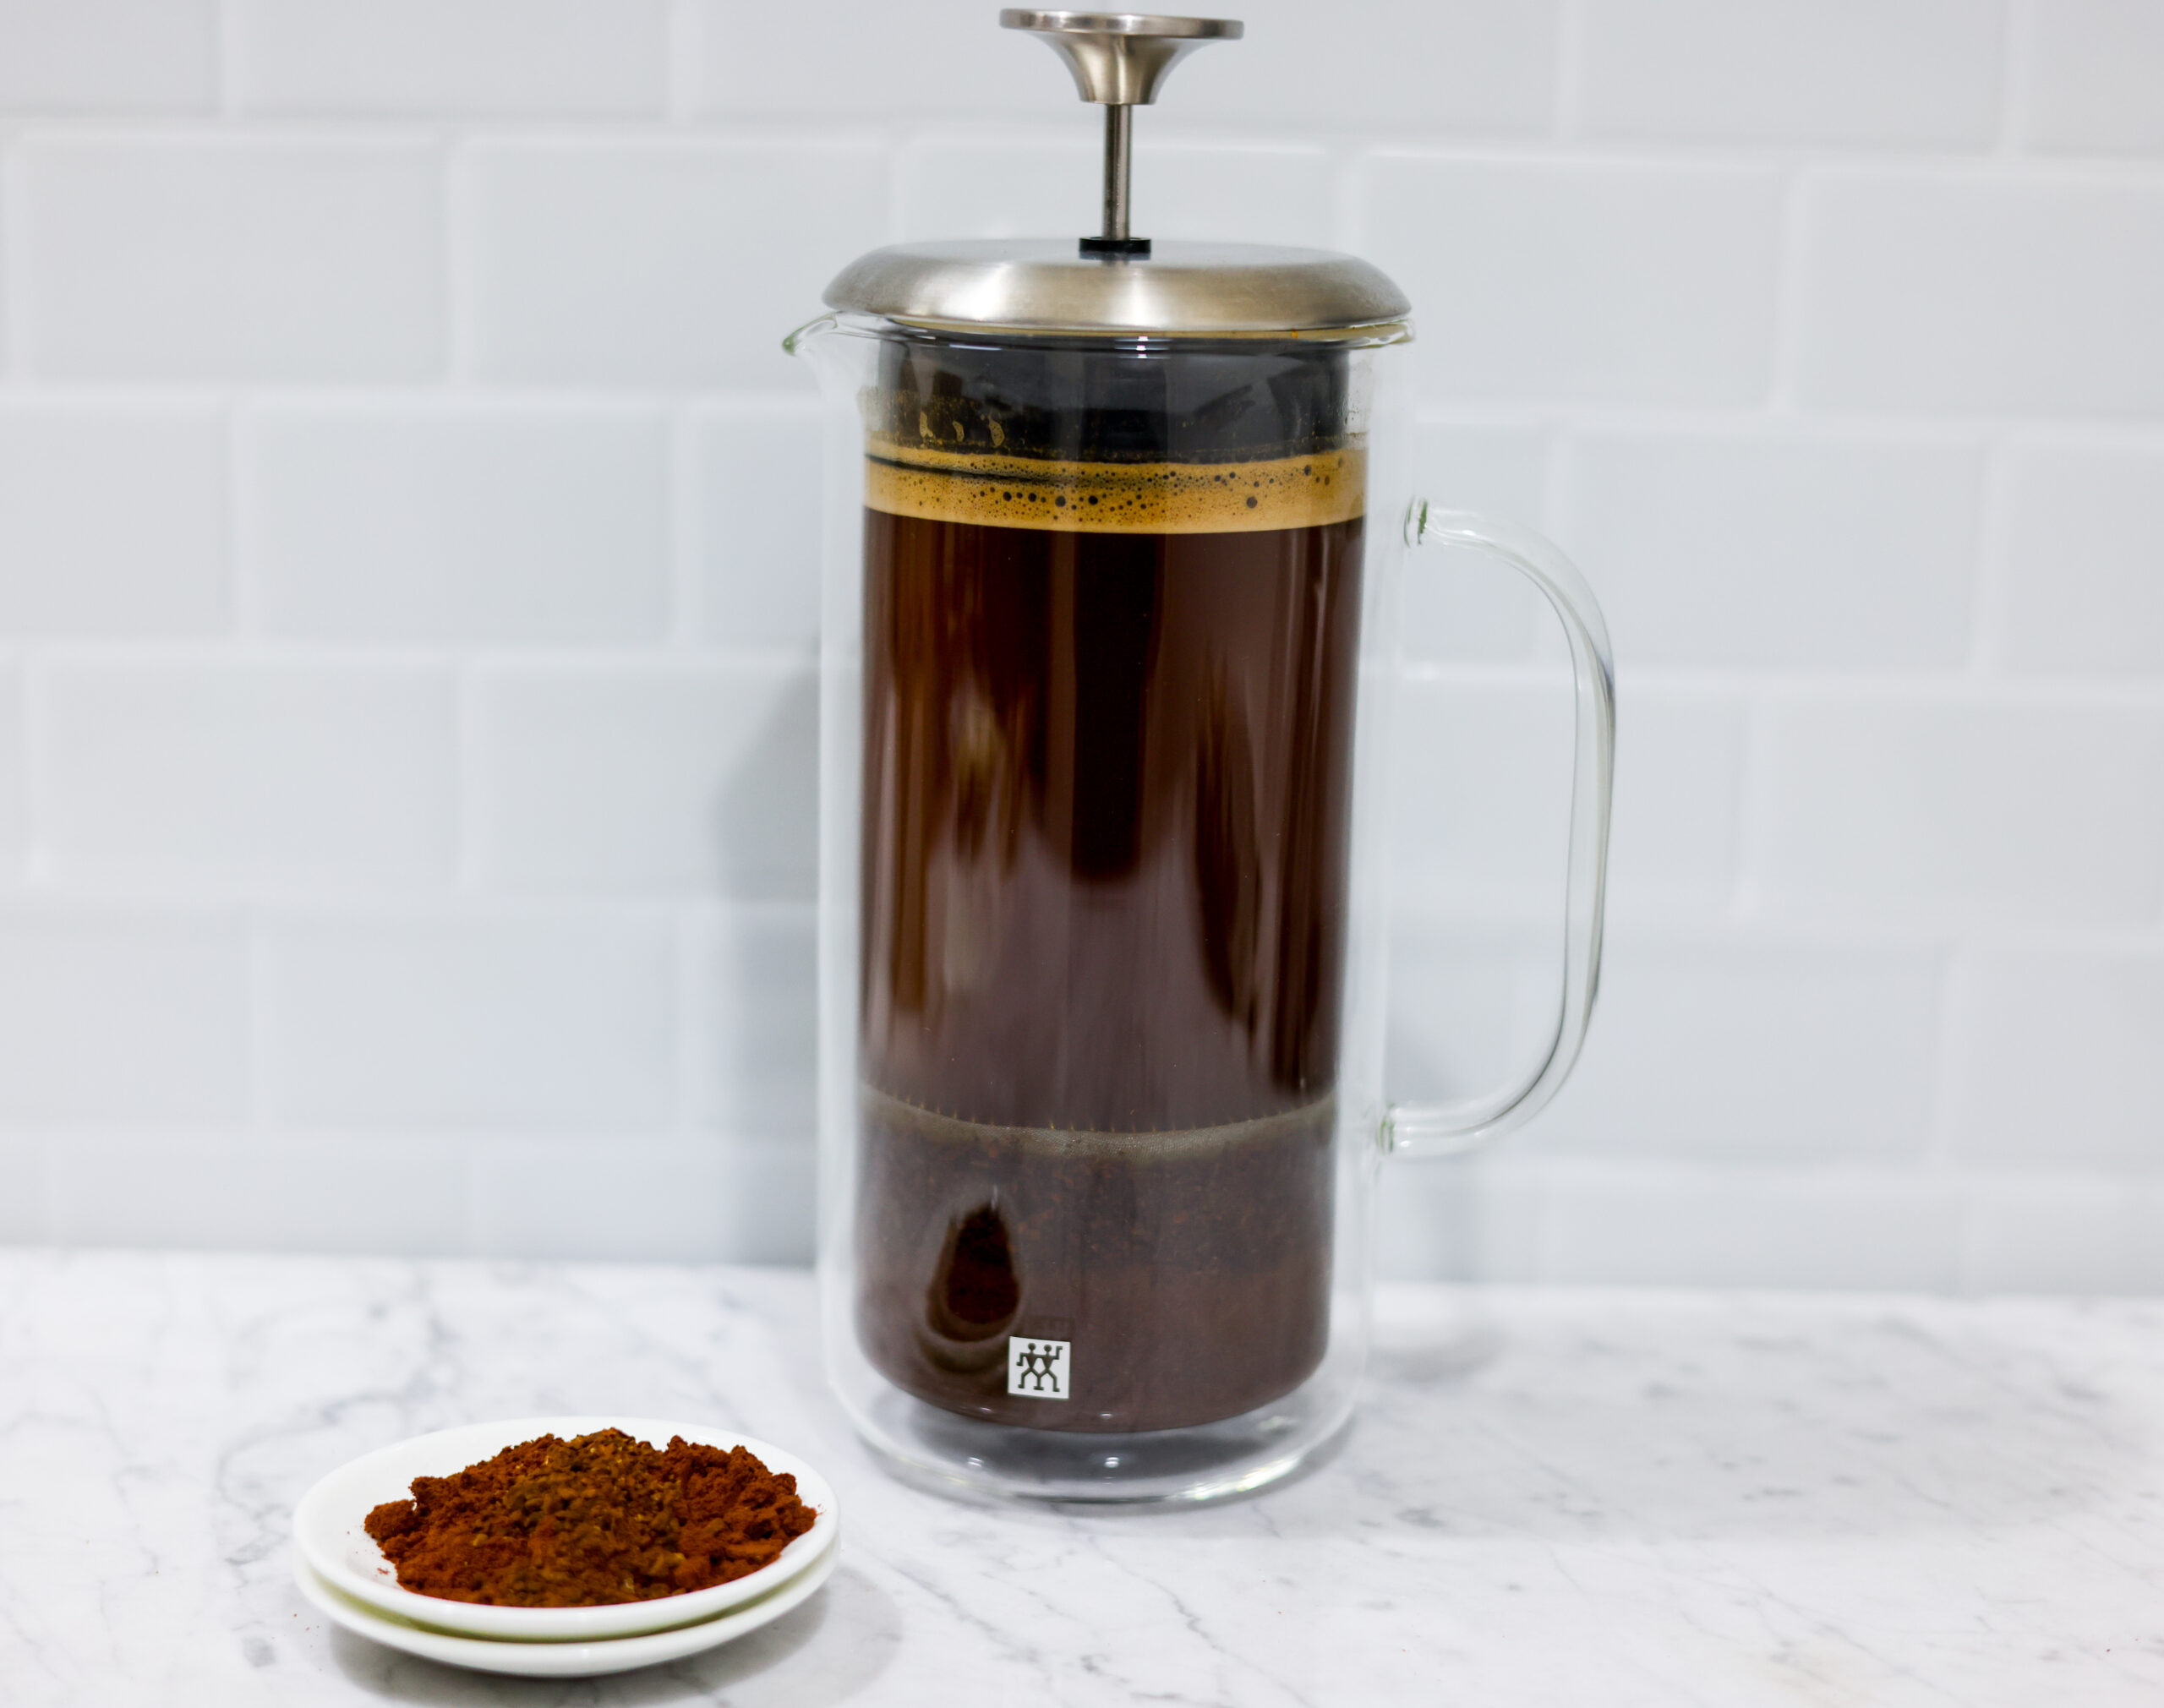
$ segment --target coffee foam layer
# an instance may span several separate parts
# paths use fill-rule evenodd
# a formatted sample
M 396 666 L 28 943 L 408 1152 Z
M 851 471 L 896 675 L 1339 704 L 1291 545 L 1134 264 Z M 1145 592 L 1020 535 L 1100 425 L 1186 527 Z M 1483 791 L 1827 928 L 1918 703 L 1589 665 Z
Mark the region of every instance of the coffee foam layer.
M 1072 532 L 1210 533 L 1292 529 L 1343 521 L 1363 515 L 1366 483 L 1365 450 L 1357 446 L 1273 460 L 1230 463 L 1107 463 L 1056 461 L 934 450 L 873 437 L 866 445 L 864 501 L 871 509 L 900 516 L 978 525 Z

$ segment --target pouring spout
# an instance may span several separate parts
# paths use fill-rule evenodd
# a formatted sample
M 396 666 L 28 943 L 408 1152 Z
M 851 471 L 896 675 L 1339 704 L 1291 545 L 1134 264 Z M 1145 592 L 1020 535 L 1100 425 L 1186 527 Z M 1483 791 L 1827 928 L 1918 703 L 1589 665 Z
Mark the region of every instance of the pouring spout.
M 807 346 L 820 335 L 835 329 L 837 323 L 833 314 L 822 314 L 793 330 L 782 340 L 782 347 L 784 352 L 793 356 L 801 356 L 806 353 Z

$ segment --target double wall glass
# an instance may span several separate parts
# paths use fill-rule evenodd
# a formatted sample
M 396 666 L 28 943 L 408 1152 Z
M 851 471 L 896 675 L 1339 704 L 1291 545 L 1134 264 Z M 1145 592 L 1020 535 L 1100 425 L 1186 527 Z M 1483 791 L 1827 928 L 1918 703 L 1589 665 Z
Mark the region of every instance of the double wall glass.
M 1546 1101 L 1577 1056 L 1597 980 L 1614 711 L 1605 638 L 1593 598 L 1555 548 L 1522 531 L 1426 505 L 1407 470 L 1403 325 L 1202 337 L 1004 331 L 836 314 L 795 335 L 827 399 L 821 725 L 819 1266 L 828 1372 L 857 1428 L 914 1474 L 1005 1496 L 1132 1501 L 1205 1499 L 1282 1476 L 1348 1417 L 1368 1343 L 1372 1196 L 1392 1150 L 1457 1149 L 1505 1130 Z M 1576 657 L 1578 727 L 1562 1001 L 1546 1058 L 1524 1082 L 1456 1109 L 1391 1107 L 1383 1087 L 1393 614 L 1409 547 L 1435 538 L 1492 551 L 1533 578 L 1555 606 Z

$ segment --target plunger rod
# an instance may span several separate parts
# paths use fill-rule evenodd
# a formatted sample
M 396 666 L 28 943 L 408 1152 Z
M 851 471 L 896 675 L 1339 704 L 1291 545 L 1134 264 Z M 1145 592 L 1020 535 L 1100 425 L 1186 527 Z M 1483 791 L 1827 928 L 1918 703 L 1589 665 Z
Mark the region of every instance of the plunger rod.
M 1128 239 L 1131 177 L 1131 105 L 1109 103 L 1106 107 L 1106 134 L 1104 161 L 1102 236 L 1105 239 L 1123 242 Z

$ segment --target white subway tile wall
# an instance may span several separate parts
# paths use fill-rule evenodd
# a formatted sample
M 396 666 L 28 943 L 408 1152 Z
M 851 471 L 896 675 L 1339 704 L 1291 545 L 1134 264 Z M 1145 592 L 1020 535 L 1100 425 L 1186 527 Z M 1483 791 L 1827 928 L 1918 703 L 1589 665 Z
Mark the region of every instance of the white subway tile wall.
M 1802 187 L 1795 328 L 1799 389 L 1808 405 L 1895 414 L 1935 411 L 1959 414 L 2122 417 L 2152 420 L 2164 412 L 2164 341 L 2156 337 L 2156 303 L 2164 298 L 2164 184 L 2149 173 L 2072 165 L 2020 168 L 1995 160 L 1913 171 L 1841 167 L 1806 174 Z
M 39 715 L 30 762 L 45 783 L 36 803 L 45 867 L 57 885 L 224 888 L 243 898 L 292 887 L 360 893 L 442 887 L 454 875 L 456 787 L 456 696 L 451 671 L 440 666 L 340 662 L 129 660 L 44 663 L 31 668 Z
M 251 1056 L 254 990 L 247 922 L 194 906 L 104 905 L 38 898 L 0 910 L 0 1116 L 45 1127 L 117 1121 L 170 1122 L 183 1129 L 246 1120 L 254 1102 Z
M 2158 0 L 2033 0 L 2022 14 L 2027 37 L 2019 106 L 2021 140 L 2041 150 L 2058 153 L 2164 153 L 2164 105 L 2156 95 L 2164 81 L 2164 4 Z
M 411 404 L 266 404 L 242 416 L 238 434 L 243 518 L 238 568 L 265 630 L 276 635 L 337 642 L 653 644 L 667 636 L 670 594 L 669 423 L 660 410 L 597 403 L 578 407 L 478 405 L 462 400 Z
M 1587 429 L 1567 439 L 1556 536 L 1597 580 L 1618 652 L 1642 666 L 1759 670 L 1954 668 L 1968 650 L 1981 496 L 1981 457 L 1974 440 L 1730 428 L 1724 432 Z
M 260 926 L 259 993 L 265 1007 L 257 1041 L 263 1102 L 271 1121 L 292 1129 L 494 1127 L 596 1131 L 655 1126 L 674 1112 L 677 1042 L 672 1025 L 680 987 L 674 921 L 653 909 L 620 903 L 590 911 L 513 906 L 382 909 L 332 917 L 281 914 Z
M 474 117 L 659 117 L 668 106 L 669 59 L 666 0 L 233 0 L 229 8 L 230 100 L 247 113 L 428 115 L 462 121 Z
M 217 0 L 73 0 L 73 3 L 52 3 L 52 0 L 0 0 L 0 101 L 10 113 L 139 115 L 212 112 L 219 101 Z
M 818 422 L 807 380 L 779 347 L 844 259 L 894 237 L 1083 231 L 1095 216 L 1096 122 L 1050 53 L 996 29 L 990 3 L 844 2 L 822 26 L 743 0 L 0 0 L 0 1239 L 550 1256 L 801 1260 L 811 1247 Z M 1491 1159 L 1397 1170 L 1382 1212 L 1391 1273 L 1579 1281 L 2164 1291 L 2164 0 L 1255 0 L 1246 42 L 1198 55 L 1138 123 L 1138 217 L 1156 232 L 1357 248 L 1401 278 L 1418 304 L 1419 456 L 1433 497 L 1549 527 L 1604 592 L 1622 662 L 1611 959 L 1584 1068 L 1554 1108 Z M 1570 717 L 1551 618 L 1501 570 L 1440 555 L 1407 590 L 1391 1069 L 1408 1097 L 1478 1091 L 1536 1056 L 1553 1015 Z
M 682 558 L 690 573 L 679 614 L 680 625 L 702 644 L 748 653 L 768 652 L 809 660 L 817 652 L 819 622 L 819 578 L 801 567 L 816 563 L 819 543 L 819 483 L 823 470 L 820 420 L 813 399 L 784 393 L 757 395 L 704 405 L 689 417 L 675 476 L 686 537 Z
M 2164 447 L 2031 439 L 2008 445 L 1998 492 L 2003 511 L 1997 564 L 2002 619 L 1988 636 L 1992 665 L 2010 674 L 2139 679 L 2156 676 L 2164 652 Z
M 228 424 L 221 410 L 198 404 L 9 401 L 0 404 L 0 633 L 12 641 L 68 635 L 112 641 L 150 637 L 213 636 L 230 631 L 233 621 Z
M 1359 158 L 1351 194 L 1352 241 L 1398 281 L 1419 309 L 1420 344 L 1416 353 L 1424 398 L 1490 404 L 1749 405 L 1766 401 L 1773 371 L 1784 186 L 1780 173 L 1767 165 L 1483 156 L 1429 147 L 1416 153 L 1382 147 Z
M 1866 147 L 1977 148 L 1997 138 L 2003 57 L 2003 8 L 1993 0 L 1583 0 L 1579 71 L 1583 128 L 1592 137 L 1673 141 L 1855 145 Z
M 454 166 L 451 203 L 459 319 L 470 347 L 462 363 L 481 383 L 694 392 L 720 388 L 790 390 L 801 382 L 780 343 L 784 334 L 816 311 L 820 287 L 856 252 L 888 237 L 894 199 L 888 150 L 872 138 L 806 135 L 745 140 L 587 138 L 471 144 Z
M 32 132 L 10 151 L 17 180 L 9 239 L 15 290 L 10 329 L 25 378 L 127 384 L 283 385 L 427 382 L 444 376 L 446 289 L 442 152 L 433 141 L 255 135 L 221 128 L 199 133 Z
M 755 660 L 732 665 L 498 665 L 478 668 L 473 682 L 471 843 L 480 881 L 505 890 L 604 895 L 719 895 L 746 902 L 808 899 L 813 850 L 806 821 L 813 802 L 806 772 L 816 761 L 816 710 L 805 668 L 788 660 Z
M 1746 827 L 1746 884 L 1754 907 L 1768 914 L 1817 918 L 1873 916 L 1889 926 L 2086 926 L 2135 930 L 2153 925 L 2164 902 L 2164 707 L 2112 703 L 2058 703 L 2041 696 L 2001 701 L 1967 686 L 1948 692 L 1787 691 L 1771 694 L 1762 709 L 1758 769 Z

